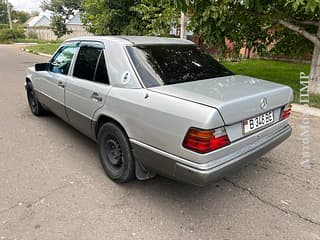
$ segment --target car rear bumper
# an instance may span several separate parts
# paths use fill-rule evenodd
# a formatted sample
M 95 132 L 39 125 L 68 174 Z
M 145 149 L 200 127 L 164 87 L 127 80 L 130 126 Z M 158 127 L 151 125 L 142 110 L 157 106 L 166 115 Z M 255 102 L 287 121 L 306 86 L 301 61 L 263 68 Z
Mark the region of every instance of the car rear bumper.
M 220 179 L 228 173 L 239 168 L 244 164 L 251 160 L 256 159 L 269 151 L 273 148 L 277 146 L 291 135 L 292 129 L 288 124 L 267 136 L 265 136 L 254 145 L 250 146 L 238 155 L 230 154 L 230 158 L 218 165 L 211 168 L 212 164 L 199 164 L 170 154 L 150 146 L 131 139 L 131 142 L 135 159 L 147 169 L 168 177 L 191 184 L 202 186 Z

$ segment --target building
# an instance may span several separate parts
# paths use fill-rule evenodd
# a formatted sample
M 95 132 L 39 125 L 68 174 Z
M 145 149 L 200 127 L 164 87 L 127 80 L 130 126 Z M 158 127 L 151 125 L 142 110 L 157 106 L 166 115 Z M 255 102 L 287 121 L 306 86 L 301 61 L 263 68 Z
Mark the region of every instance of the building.
M 29 38 L 34 38 L 46 40 L 56 40 L 57 38 L 52 30 L 50 26 L 53 13 L 52 11 L 47 10 L 45 11 L 40 13 L 38 16 L 32 17 L 26 22 L 26 36 Z M 80 15 L 80 11 L 76 11 L 74 15 L 69 18 L 66 24 L 67 29 L 71 31 L 71 33 L 64 36 L 60 39 L 67 39 L 67 38 L 80 36 L 87 35 L 91 35 L 90 33 L 86 31 L 81 21 Z

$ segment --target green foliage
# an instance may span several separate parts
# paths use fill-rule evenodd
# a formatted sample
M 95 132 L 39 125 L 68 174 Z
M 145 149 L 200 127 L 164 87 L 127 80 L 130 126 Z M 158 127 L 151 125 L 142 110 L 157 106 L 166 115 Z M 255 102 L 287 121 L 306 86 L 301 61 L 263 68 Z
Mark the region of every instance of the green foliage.
M 134 6 L 135 0 L 121 0 L 117 1 L 111 0 L 83 0 L 82 5 L 84 10 L 84 14 L 82 16 L 82 20 L 86 26 L 88 31 L 98 35 L 118 35 L 125 31 L 130 31 L 127 27 L 131 22 L 133 15 L 130 10 L 130 6 Z
M 63 16 L 59 15 L 53 15 L 51 19 L 51 26 L 52 30 L 57 37 L 58 38 L 59 38 L 71 32 L 67 29 Z
M 40 6 L 42 10 L 50 10 L 54 12 L 52 18 L 51 26 L 53 31 L 58 38 L 62 37 L 66 34 L 70 33 L 66 27 L 66 23 L 70 17 L 74 15 L 76 11 L 81 9 L 81 5 L 80 1 L 76 0 L 45 0 L 41 1 Z
M 305 10 L 305 12 L 309 12 L 313 13 L 315 12 L 319 12 L 320 8 L 320 1 L 318 0 L 286 0 L 286 5 L 291 5 L 294 10 L 294 11 Z
M 7 24 L 2 24 L 1 22 L 0 27 L 0 31 L 2 29 L 9 28 L 9 25 Z
M 17 20 L 19 24 L 20 23 L 24 23 L 30 18 L 30 14 L 28 12 L 16 10 L 13 10 L 12 13 L 12 18 L 13 20 Z
M 3 24 L 8 23 L 7 7 L 5 3 L 1 1 L 0 2 L 0 24 Z
M 290 56 L 298 58 L 300 58 L 306 54 L 310 54 L 312 53 L 313 45 L 311 42 L 287 29 L 286 29 L 282 31 L 281 32 L 281 36 L 279 36 L 279 38 L 281 37 L 281 41 L 280 41 L 272 48 L 270 52 L 266 52 L 264 56 L 277 56 L 280 54 L 285 54 L 286 56 Z M 279 35 L 278 32 L 277 35 Z
M 278 23 L 279 18 L 296 25 L 312 34 L 316 33 L 317 27 L 310 25 L 306 26 L 302 22 L 307 20 L 317 22 L 320 20 L 319 11 L 320 0 L 201 0 L 193 1 L 177 0 L 186 11 L 191 10 L 192 14 L 190 27 L 202 40 L 211 45 L 219 44 L 224 47 L 224 38 L 226 37 L 240 46 L 244 46 L 249 48 L 254 47 L 260 53 L 264 53 L 271 43 L 277 42 L 280 46 L 277 51 L 281 51 L 300 54 L 304 51 L 310 51 L 310 44 L 308 40 L 289 30 Z M 287 42 L 291 42 L 285 48 Z
M 147 35 L 155 35 L 168 36 L 172 26 L 176 26 L 178 24 L 178 20 L 180 15 L 180 11 L 173 5 L 171 1 L 155 1 L 141 0 L 139 4 L 131 7 L 130 10 L 137 13 L 136 18 L 139 21 L 136 21 L 145 27 L 141 33 Z
M 3 43 L 9 43 L 18 39 L 22 39 L 25 38 L 24 32 L 23 29 L 17 28 L 12 29 L 6 28 L 0 30 L 0 42 Z
M 170 30 L 170 26 L 176 23 L 178 12 L 172 1 L 168 0 L 159 1 L 135 0 L 121 0 L 117 1 L 111 0 L 83 0 L 82 3 L 84 14 L 82 14 L 82 21 L 85 23 L 87 30 L 97 35 L 117 35 L 121 34 L 142 35 L 168 35 Z

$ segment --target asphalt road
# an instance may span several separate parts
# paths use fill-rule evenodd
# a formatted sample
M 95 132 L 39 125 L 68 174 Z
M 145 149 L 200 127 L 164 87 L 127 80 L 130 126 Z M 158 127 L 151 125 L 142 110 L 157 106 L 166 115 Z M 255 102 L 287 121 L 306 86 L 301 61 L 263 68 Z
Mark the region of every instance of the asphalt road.
M 36 118 L 31 114 L 27 105 L 24 87 L 25 69 L 37 62 L 45 62 L 46 58 L 23 52 L 16 47 L 1 45 L 0 51 L 0 240 L 9 239 L 47 240 L 68 239 L 78 240 L 83 239 L 226 239 L 302 239 L 311 240 L 320 239 L 320 156 L 320 118 L 311 118 L 311 143 L 307 146 L 311 147 L 312 160 L 309 168 L 301 164 L 302 143 L 301 136 L 302 115 L 294 113 L 290 120 L 294 130 L 291 138 L 263 157 L 251 163 L 246 167 L 218 182 L 203 188 L 194 187 L 160 177 L 144 182 L 135 181 L 124 185 L 117 185 L 106 177 L 99 162 L 95 143 L 90 140 L 54 116 Z

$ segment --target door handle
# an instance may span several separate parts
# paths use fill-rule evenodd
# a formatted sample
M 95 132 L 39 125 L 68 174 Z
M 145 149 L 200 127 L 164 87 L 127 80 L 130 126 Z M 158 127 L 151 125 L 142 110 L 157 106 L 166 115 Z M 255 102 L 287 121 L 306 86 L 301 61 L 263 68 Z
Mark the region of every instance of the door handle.
M 57 85 L 62 88 L 64 88 L 65 87 L 64 82 L 60 81 L 59 81 Z
M 92 99 L 97 102 L 101 102 L 102 101 L 102 97 L 101 96 L 100 97 L 98 93 L 94 92 L 93 92 L 91 96 Z

